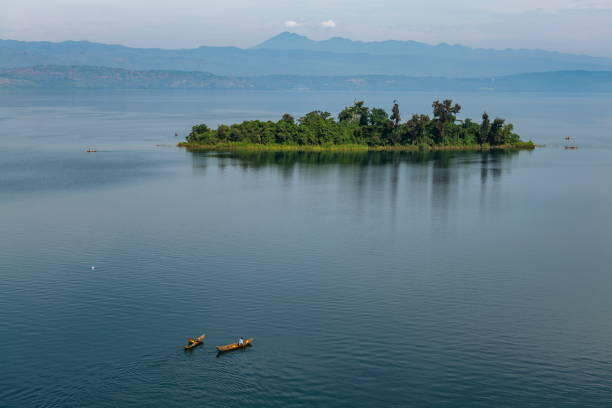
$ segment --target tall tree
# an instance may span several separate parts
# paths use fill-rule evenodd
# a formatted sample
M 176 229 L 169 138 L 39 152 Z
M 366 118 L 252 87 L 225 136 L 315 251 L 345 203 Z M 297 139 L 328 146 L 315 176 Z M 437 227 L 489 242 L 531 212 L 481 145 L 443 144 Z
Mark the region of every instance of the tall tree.
M 391 119 L 393 123 L 393 127 L 396 128 L 398 127 L 401 121 L 401 117 L 398 103 L 394 99 L 394 103 L 392 109 L 392 113 L 390 119 Z
M 481 145 L 488 142 L 488 137 L 490 128 L 490 124 L 489 115 L 485 111 L 482 116 L 482 121 L 479 134 L 478 141 Z

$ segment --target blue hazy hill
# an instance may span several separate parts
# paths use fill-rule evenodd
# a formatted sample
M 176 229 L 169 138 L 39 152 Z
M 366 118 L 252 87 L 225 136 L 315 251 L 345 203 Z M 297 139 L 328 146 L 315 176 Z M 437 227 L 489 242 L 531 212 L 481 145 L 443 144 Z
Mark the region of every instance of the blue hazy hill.
M 466 46 L 456 45 L 449 45 L 445 43 L 433 46 L 428 44 L 414 41 L 401 41 L 395 40 L 364 42 L 365 41 L 356 41 L 341 37 L 333 37 L 329 39 L 320 41 L 311 40 L 307 37 L 288 32 L 284 32 L 271 38 L 256 46 L 252 49 L 297 50 L 304 50 L 337 53 L 348 53 L 382 55 L 456 55 L 474 50 Z
M 204 47 L 189 49 L 136 48 L 79 41 L 54 42 L 28 42 L 9 40 L 0 40 L 0 68 L 11 68 L 42 65 L 85 65 L 140 70 L 200 71 L 219 75 L 238 76 L 293 75 L 337 76 L 342 75 L 392 75 L 415 76 L 470 77 L 501 76 L 530 72 L 594 70 L 612 70 L 612 58 L 595 57 L 538 50 L 503 50 L 479 49 L 457 45 L 440 44 L 435 46 L 412 41 L 361 42 L 337 37 L 322 41 L 315 41 L 296 34 L 282 33 L 254 47 L 246 49 L 234 47 Z

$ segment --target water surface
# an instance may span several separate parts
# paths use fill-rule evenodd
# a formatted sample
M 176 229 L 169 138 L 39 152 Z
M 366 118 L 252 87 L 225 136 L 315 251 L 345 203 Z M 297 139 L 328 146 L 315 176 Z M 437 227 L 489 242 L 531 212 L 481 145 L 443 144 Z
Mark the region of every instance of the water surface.
M 336 112 L 357 97 L 382 106 L 399 97 L 404 112 L 425 112 L 436 94 L 275 93 L 132 91 L 24 92 L 0 94 L 0 320 L 0 405 L 11 407 L 36 406 L 79 407 L 214 405 L 231 407 L 380 406 L 504 407 L 549 406 L 608 407 L 612 402 L 611 252 L 612 236 L 612 157 L 610 96 L 469 94 L 453 95 L 472 117 L 485 109 L 514 122 L 522 136 L 548 146 L 531 152 L 339 153 L 191 153 L 174 148 L 174 131 L 184 135 L 192 124 L 203 121 L 212 125 L 252 118 L 275 119 L 285 111 L 298 115 L 316 107 Z M 238 336 L 255 337 L 254 347 L 218 357 L 213 346 L 235 341 Z M 190 353 L 181 351 L 185 337 L 208 333 L 206 344 Z M 575 152 L 562 149 L 564 135 L 572 135 L 581 148 Z M 100 153 L 83 152 L 94 146 Z

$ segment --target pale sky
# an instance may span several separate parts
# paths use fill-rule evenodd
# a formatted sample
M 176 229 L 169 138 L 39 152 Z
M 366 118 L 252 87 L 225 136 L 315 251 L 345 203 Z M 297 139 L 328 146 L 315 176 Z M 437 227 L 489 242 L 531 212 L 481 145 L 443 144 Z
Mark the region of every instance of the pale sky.
M 535 48 L 612 57 L 612 0 L 438 0 L 432 1 L 394 0 L 136 0 L 0 0 L 0 39 L 60 41 L 67 40 L 85 40 L 139 47 L 190 48 L 206 45 L 231 45 L 249 47 L 283 31 L 292 31 L 318 40 L 338 36 L 367 41 L 394 39 L 419 41 L 434 44 L 442 42 L 489 48 Z

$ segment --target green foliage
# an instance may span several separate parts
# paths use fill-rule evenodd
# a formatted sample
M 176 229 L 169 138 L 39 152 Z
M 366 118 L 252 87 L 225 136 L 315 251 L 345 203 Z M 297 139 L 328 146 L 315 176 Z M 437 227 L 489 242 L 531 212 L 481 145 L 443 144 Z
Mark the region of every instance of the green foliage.
M 504 120 L 499 118 L 495 118 L 489 130 L 488 139 L 488 143 L 493 146 L 495 145 L 499 145 L 503 143 L 502 135 L 502 131 Z
M 341 111 L 338 117 L 339 122 L 345 124 L 357 124 L 361 126 L 364 126 L 368 124 L 369 114 L 369 108 L 364 106 L 364 101 L 356 101 L 352 107 L 348 107 Z
M 286 113 L 282 116 L 281 121 L 293 124 L 295 123 L 295 120 L 293 116 L 287 113 Z
M 434 119 L 435 132 L 434 133 L 434 139 L 437 144 L 446 144 L 445 137 L 446 132 L 449 128 L 448 124 L 453 125 L 456 120 L 456 114 L 460 112 L 461 106 L 457 104 L 452 105 L 452 100 L 447 99 L 442 102 L 434 101 L 432 104 Z
M 215 131 L 204 124 L 194 126 L 187 138 L 188 144 L 197 145 L 235 144 L 289 146 L 329 146 L 352 145 L 367 146 L 379 148 L 391 148 L 405 146 L 418 148 L 475 146 L 479 145 L 488 147 L 518 145 L 522 143 L 512 124 L 506 124 L 503 119 L 495 118 L 491 124 L 488 113 L 483 113 L 481 124 L 470 119 L 458 120 L 456 116 L 461 110 L 461 106 L 448 100 L 432 102 L 433 118 L 427 115 L 415 114 L 405 123 L 401 123 L 399 105 L 394 101 L 391 116 L 383 109 L 366 107 L 363 101 L 358 101 L 340 112 L 337 121 L 329 112 L 311 111 L 296 121 L 292 115 L 285 113 L 278 122 L 253 120 L 231 125 L 220 125 Z

